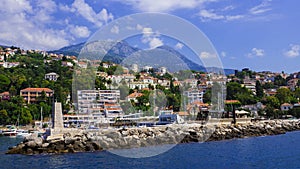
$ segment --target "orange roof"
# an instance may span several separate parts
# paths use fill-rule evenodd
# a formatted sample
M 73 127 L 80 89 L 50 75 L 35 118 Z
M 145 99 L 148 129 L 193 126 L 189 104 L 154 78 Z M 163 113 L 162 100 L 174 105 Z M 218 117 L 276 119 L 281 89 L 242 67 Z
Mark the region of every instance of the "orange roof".
M 174 114 L 178 114 L 180 116 L 188 116 L 190 114 L 187 112 L 174 112 Z
M 293 105 L 288 103 L 284 103 L 280 106 L 291 106 Z
M 118 106 L 118 104 L 112 103 L 105 103 L 104 106 Z
M 229 104 L 232 103 L 241 103 L 237 100 L 225 100 L 225 103 Z
M 209 104 L 198 101 L 196 101 L 191 104 L 196 104 L 196 105 L 205 107 L 209 106 Z
M 143 94 L 141 93 L 133 92 L 135 93 L 132 93 L 126 97 L 130 98 L 135 98 L 143 96 Z
M 23 92 L 43 92 L 41 91 L 49 92 L 53 92 L 51 89 L 47 88 L 27 88 L 20 91 Z
M 121 111 L 123 109 L 119 108 L 106 108 L 106 110 L 114 110 Z
M 9 92 L 7 90 L 6 92 L 0 93 L 1 96 L 8 95 L 9 95 Z

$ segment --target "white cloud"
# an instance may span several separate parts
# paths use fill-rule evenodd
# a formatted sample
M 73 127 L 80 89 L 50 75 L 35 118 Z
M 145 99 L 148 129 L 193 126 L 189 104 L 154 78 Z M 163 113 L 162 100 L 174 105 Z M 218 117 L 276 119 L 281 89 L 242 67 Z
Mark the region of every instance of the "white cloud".
M 119 34 L 119 27 L 115 25 L 111 28 L 110 32 L 115 34 Z
M 226 21 L 245 20 L 262 20 L 262 19 L 266 20 L 270 18 L 274 18 L 274 15 L 263 15 L 265 16 L 260 15 L 272 10 L 271 5 L 271 0 L 262 0 L 262 2 L 258 5 L 253 7 L 248 10 L 244 11 L 243 9 L 239 10 L 239 13 L 236 13 L 238 8 L 235 6 L 231 5 L 219 8 L 210 8 L 210 9 L 203 5 L 198 13 L 202 22 L 213 21 L 223 21 L 228 22 Z M 213 2 L 211 1 L 205 1 L 208 2 Z
M 218 57 L 215 55 L 217 54 L 214 54 L 207 52 L 201 52 L 200 55 L 200 59 L 210 59 Z
M 232 5 L 230 5 L 225 7 L 220 11 L 229 11 L 234 9 L 236 8 Z
M 226 18 L 227 21 L 237 20 L 241 19 L 245 17 L 244 15 L 230 15 L 226 16 Z
M 264 13 L 268 11 L 272 10 L 270 2 L 272 1 L 270 0 L 262 0 L 264 1 L 260 4 L 256 6 L 251 8 L 249 11 L 250 13 L 255 15 Z
M 61 11 L 68 12 L 75 12 L 75 8 L 74 10 L 73 8 L 68 6 L 69 5 L 59 4 L 58 7 Z
M 163 41 L 161 39 L 154 37 L 155 38 L 151 38 L 149 42 L 149 45 L 150 49 L 153 49 L 160 46 L 164 45 Z
M 72 5 L 72 9 L 71 10 L 72 12 L 80 14 L 82 17 L 94 24 L 98 26 L 99 27 L 103 25 L 103 23 L 107 23 L 109 20 L 113 20 L 113 16 L 110 12 L 109 14 L 106 9 L 102 9 L 99 13 L 96 13 L 90 5 L 84 2 L 86 1 L 82 0 L 75 0 Z M 61 9 L 68 9 L 65 7 Z
M 163 0 L 159 1 L 147 0 L 120 0 L 120 2 L 125 3 L 132 6 L 137 9 L 141 11 L 148 12 L 166 12 L 175 10 L 180 9 L 192 9 L 202 5 L 203 3 L 211 1 L 215 1 L 213 0 Z
M 147 36 L 148 37 L 152 35 L 153 35 L 154 32 L 153 32 L 152 28 L 148 27 L 146 27 L 142 29 L 143 36 Z
M 43 22 L 43 23 L 47 22 L 51 22 L 53 19 L 52 14 L 57 11 L 57 6 L 55 2 L 51 0 L 43 1 L 45 0 L 39 0 L 35 3 L 37 4 L 33 11 L 34 12 L 33 21 L 37 22 L 38 23 Z
M 73 26 L 74 25 L 70 26 L 70 31 L 75 37 L 80 38 L 84 38 L 89 37 L 90 33 L 89 29 L 85 26 L 77 26 L 79 25 Z
M 295 45 L 291 44 L 290 47 L 290 49 L 288 51 L 284 52 L 284 55 L 288 57 L 295 57 L 299 56 L 300 52 L 299 54 L 300 49 L 300 45 Z
M 143 30 L 143 26 L 139 24 L 137 24 L 136 29 L 139 30 Z
M 210 10 L 202 9 L 199 13 L 199 15 L 202 21 L 204 21 L 219 20 L 231 21 L 241 19 L 245 17 L 244 15 L 226 15 L 216 14 L 218 13 L 214 10 Z
M 206 10 L 204 9 L 200 11 L 199 14 L 201 18 L 203 21 L 208 20 L 218 20 L 226 18 L 224 17 L 226 16 L 216 14 L 213 10 Z
M 253 57 L 258 56 L 256 57 L 261 57 L 265 55 L 265 53 L 263 49 L 253 48 L 252 47 L 251 53 L 248 53 L 247 56 L 249 57 Z
M 32 10 L 32 6 L 31 6 L 29 1 L 25 0 L 4 0 L 2 1 L 1 2 L 1 6 L 0 10 L 2 14 L 9 13 L 7 14 L 15 13 L 15 14 L 23 12 L 30 12 L 31 14 Z
M 183 44 L 178 42 L 175 46 L 175 49 L 181 49 L 185 46 Z
M 52 20 L 50 14 L 54 12 L 56 8 L 56 4 L 51 1 L 43 2 L 40 3 L 34 7 L 32 7 L 29 1 L 21 0 L 2 0 L 1 5 L 0 11 L 2 19 L 0 21 L 0 43 L 4 45 L 15 45 L 25 49 L 40 49 L 45 50 L 62 48 L 60 47 L 64 46 L 69 45 L 69 40 L 66 38 L 68 37 L 65 31 L 46 27 L 45 24 Z M 48 4 L 52 9 L 45 9 Z M 38 16 L 43 9 L 43 16 Z
M 222 57 L 226 57 L 226 52 L 222 51 L 221 54 Z
M 153 49 L 157 47 L 162 46 L 164 45 L 163 41 L 159 38 L 160 36 L 159 32 L 154 32 L 152 28 L 149 27 L 139 27 L 140 30 L 142 28 L 142 33 L 143 35 L 141 41 L 142 39 L 142 43 L 148 44 L 150 49 Z

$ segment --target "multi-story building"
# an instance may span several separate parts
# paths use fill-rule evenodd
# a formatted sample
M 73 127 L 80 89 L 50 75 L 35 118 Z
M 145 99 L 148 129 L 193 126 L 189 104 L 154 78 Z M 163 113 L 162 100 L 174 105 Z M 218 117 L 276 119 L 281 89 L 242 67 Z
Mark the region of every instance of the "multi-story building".
M 38 98 L 43 96 L 43 91 L 46 97 L 48 97 L 48 98 L 53 96 L 54 92 L 54 91 L 48 88 L 27 88 L 20 91 L 20 96 L 22 96 L 28 104 L 29 103 L 35 103 L 39 101 Z
M 203 97 L 204 93 L 203 90 L 199 89 L 201 90 L 195 89 L 190 89 L 192 90 L 185 91 L 184 90 L 183 95 L 187 97 L 188 101 L 187 99 L 188 103 L 192 103 L 196 101 L 201 102 L 203 102 Z
M 119 116 L 123 114 L 123 112 L 119 103 L 120 97 L 120 91 L 118 90 L 78 90 L 77 94 L 78 100 L 78 110 L 79 114 L 92 114 L 95 116 L 101 116 L 110 118 L 113 117 Z

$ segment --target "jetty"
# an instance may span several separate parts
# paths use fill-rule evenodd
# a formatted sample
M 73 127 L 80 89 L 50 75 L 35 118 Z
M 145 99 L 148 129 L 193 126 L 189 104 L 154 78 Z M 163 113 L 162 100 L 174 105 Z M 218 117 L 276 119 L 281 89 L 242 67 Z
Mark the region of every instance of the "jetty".
M 198 123 L 184 124 L 174 124 L 151 127 L 114 128 L 98 129 L 88 129 L 64 128 L 62 117 L 61 103 L 54 103 L 53 127 L 48 132 L 46 137 L 44 139 L 34 134 L 24 139 L 24 141 L 13 147 L 9 148 L 7 154 L 47 154 L 52 153 L 56 154 L 61 153 L 66 153 L 85 152 L 106 150 L 115 149 L 125 149 L 166 144 L 172 144 L 196 142 L 215 141 L 238 138 L 283 134 L 292 131 L 300 130 L 300 120 L 268 120 L 255 122 L 232 124 L 228 123 L 218 123 L 215 119 L 203 124 Z

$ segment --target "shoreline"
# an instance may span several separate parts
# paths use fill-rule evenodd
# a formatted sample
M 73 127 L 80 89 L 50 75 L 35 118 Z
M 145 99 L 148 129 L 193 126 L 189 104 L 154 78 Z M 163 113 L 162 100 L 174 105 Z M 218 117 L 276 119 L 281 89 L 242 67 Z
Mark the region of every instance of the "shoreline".
M 262 136 L 284 134 L 287 132 L 300 130 L 300 120 L 269 120 L 267 121 L 256 122 L 245 124 L 228 125 L 214 124 L 208 124 L 204 125 L 198 124 L 175 124 L 166 126 L 137 128 L 125 128 L 117 129 L 95 130 L 65 129 L 61 131 L 51 131 L 54 133 L 59 133 L 50 136 L 45 140 L 34 135 L 24 139 L 24 141 L 13 147 L 9 148 L 6 154 L 58 154 L 65 153 L 88 152 L 117 149 L 126 149 L 169 144 L 216 141 Z

